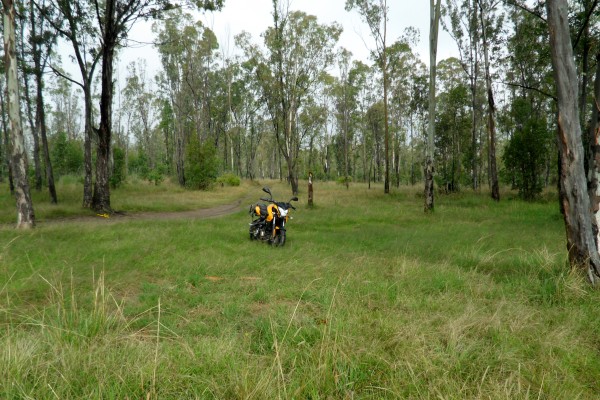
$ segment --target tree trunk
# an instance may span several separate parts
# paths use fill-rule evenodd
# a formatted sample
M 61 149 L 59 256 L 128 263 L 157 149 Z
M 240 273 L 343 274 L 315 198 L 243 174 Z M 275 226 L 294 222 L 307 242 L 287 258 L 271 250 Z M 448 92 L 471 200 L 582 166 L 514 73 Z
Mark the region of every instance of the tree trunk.
M 39 132 L 37 128 L 36 122 L 34 122 L 30 92 L 29 78 L 26 72 L 24 72 L 23 85 L 25 101 L 27 104 L 27 118 L 33 139 L 33 147 L 32 152 L 34 163 L 34 186 L 36 191 L 41 191 L 42 187 L 42 181 L 40 155 Z
M 25 40 L 25 22 L 23 21 L 20 25 L 21 49 L 21 54 L 23 69 L 23 83 L 24 95 L 26 106 L 26 114 L 33 139 L 33 146 L 34 174 L 35 178 L 34 183 L 35 190 L 39 192 L 42 188 L 42 181 L 40 155 L 39 134 L 34 121 L 30 87 L 29 72 L 26 65 Z M 31 24 L 30 28 L 32 37 L 35 37 L 36 33 L 36 27 L 33 23 L 33 14 L 31 14 Z
M 388 194 L 390 191 L 390 168 L 389 145 L 389 133 L 388 110 L 388 84 L 387 82 L 388 78 L 386 60 L 387 56 L 385 54 L 385 44 L 384 42 L 383 59 L 384 99 L 384 110 L 385 132 L 384 144 L 385 148 L 385 170 L 384 189 L 384 193 Z
M 17 228 L 31 228 L 35 226 L 35 219 L 34 212 L 27 175 L 27 162 L 25 150 L 25 143 L 22 128 L 20 112 L 19 83 L 17 75 L 17 62 L 15 46 L 16 39 L 15 30 L 16 12 L 13 0 L 2 0 L 4 17 L 4 39 L 5 65 L 7 81 L 8 109 L 10 124 L 10 130 L 12 142 L 11 163 L 13 167 L 17 213 Z
M 4 146 L 3 157 L 6 167 L 8 175 L 9 182 L 9 186 L 10 194 L 14 195 L 15 190 L 14 185 L 12 166 L 10 161 L 10 157 L 11 151 L 9 140 L 9 133 L 8 124 L 6 120 L 7 111 L 5 107 L 4 90 L 0 90 L 0 99 L 1 115 L 3 134 L 3 142 Z
M 426 159 L 424 171 L 425 176 L 424 199 L 424 208 L 425 212 L 432 212 L 434 209 L 434 183 L 433 179 L 434 169 L 434 161 L 433 163 L 434 151 L 435 117 L 436 101 L 435 89 L 436 81 L 436 68 L 437 48 L 441 1 L 439 0 L 434 4 L 434 0 L 430 0 L 430 69 L 429 92 L 429 121 L 426 150 Z
M 90 82 L 84 79 L 84 86 L 83 86 L 85 106 L 85 126 L 84 149 L 84 182 L 82 206 L 84 208 L 92 208 L 92 203 L 93 192 L 92 189 L 92 139 L 95 134 L 95 131 L 93 127 L 92 114 L 92 98 Z
M 498 178 L 496 160 L 496 143 L 495 120 L 495 106 L 492 87 L 492 83 L 490 70 L 488 42 L 486 24 L 487 23 L 484 9 L 481 0 L 478 0 L 480 11 L 480 16 L 481 20 L 485 70 L 488 105 L 488 138 L 489 146 L 488 150 L 489 166 L 489 177 L 491 189 L 491 197 L 496 201 L 500 200 Z
M 57 196 L 55 186 L 52 166 L 50 156 L 47 137 L 44 99 L 43 94 L 43 74 L 46 64 L 42 60 L 42 52 L 38 38 L 36 34 L 36 28 L 35 9 L 32 1 L 30 5 L 30 22 L 33 40 L 31 42 L 37 91 L 36 92 L 36 121 L 35 128 L 36 134 L 33 136 L 41 138 L 46 171 L 46 177 L 50 198 L 52 204 L 57 204 Z
M 600 241 L 599 233 L 600 221 L 599 204 L 600 206 L 600 51 L 597 52 L 596 59 L 596 77 L 595 75 L 592 115 L 588 131 L 588 159 L 590 160 L 588 166 L 588 188 L 591 204 L 591 208 L 594 218 L 592 218 L 596 247 Z
M 100 103 L 100 123 L 98 131 L 98 140 L 96 156 L 96 180 L 94 186 L 94 191 L 92 201 L 92 208 L 98 212 L 111 213 L 112 209 L 110 204 L 109 167 L 110 148 L 111 144 L 113 84 L 113 65 L 117 34 L 116 30 L 115 21 L 116 8 L 115 0 L 108 0 L 106 3 L 106 9 L 103 33 L 102 64 L 101 84 L 102 84 Z
M 600 259 L 594 239 L 592 227 L 590 201 L 586 188 L 586 180 L 583 162 L 583 147 L 581 139 L 581 127 L 579 118 L 578 99 L 578 83 L 574 61 L 569 28 L 567 0 L 547 0 L 546 5 L 550 38 L 551 55 L 558 95 L 558 140 L 560 155 L 560 197 L 566 231 L 569 260 L 572 267 L 583 268 L 588 274 L 590 280 L 593 284 L 600 275 Z

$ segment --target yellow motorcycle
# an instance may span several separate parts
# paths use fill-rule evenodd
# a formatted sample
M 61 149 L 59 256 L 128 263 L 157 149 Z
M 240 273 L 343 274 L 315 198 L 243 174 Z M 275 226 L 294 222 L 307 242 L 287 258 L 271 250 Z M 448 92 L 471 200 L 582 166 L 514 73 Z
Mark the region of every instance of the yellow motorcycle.
M 287 202 L 277 202 L 273 200 L 271 192 L 268 187 L 263 187 L 263 191 L 268 194 L 271 198 L 260 198 L 261 201 L 269 202 L 268 205 L 259 203 L 251 205 L 249 211 L 252 221 L 249 225 L 249 234 L 251 240 L 261 240 L 266 241 L 275 246 L 284 246 L 286 239 L 286 224 L 288 221 L 290 208 L 296 210 L 290 201 L 298 201 L 298 198 L 294 196 Z

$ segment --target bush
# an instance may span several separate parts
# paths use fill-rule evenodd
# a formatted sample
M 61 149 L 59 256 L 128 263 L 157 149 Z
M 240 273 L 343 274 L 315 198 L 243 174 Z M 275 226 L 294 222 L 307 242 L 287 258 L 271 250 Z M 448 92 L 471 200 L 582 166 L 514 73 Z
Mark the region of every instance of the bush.
M 231 173 L 227 173 L 222 175 L 217 179 L 217 183 L 218 183 L 222 186 L 239 186 L 241 182 L 240 178 L 234 174 Z
M 346 176 L 342 176 L 337 178 L 337 183 L 340 184 L 344 185 L 348 184 L 352 182 L 352 177 L 350 176 L 344 177 Z
M 193 135 L 186 149 L 185 172 L 185 186 L 191 189 L 207 190 L 216 180 L 218 173 L 219 162 L 214 145 L 209 140 L 201 144 L 195 134 Z
M 153 182 L 157 187 L 164 179 L 164 174 L 165 166 L 161 164 L 159 165 L 148 173 L 147 178 L 150 182 Z
M 84 159 L 83 150 L 80 142 L 73 140 L 69 140 L 65 132 L 60 132 L 52 137 L 51 140 L 50 156 L 54 174 L 59 178 L 64 175 L 71 174 L 77 174 L 81 171 Z
M 113 169 L 112 173 L 110 177 L 110 184 L 113 189 L 119 187 L 126 177 L 125 152 L 119 147 L 115 146 L 113 149 Z

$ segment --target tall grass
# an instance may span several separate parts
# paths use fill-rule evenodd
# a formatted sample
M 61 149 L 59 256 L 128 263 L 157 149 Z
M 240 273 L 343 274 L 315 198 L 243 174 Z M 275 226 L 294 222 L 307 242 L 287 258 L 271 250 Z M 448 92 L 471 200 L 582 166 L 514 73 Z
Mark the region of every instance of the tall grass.
M 423 215 L 420 188 L 400 188 L 385 196 L 382 186 L 369 190 L 364 185 L 315 184 L 315 208 L 307 208 L 304 192 L 288 226 L 288 241 L 283 249 L 248 240 L 246 212 L 209 220 L 138 220 L 113 223 L 43 224 L 33 232 L 17 232 L 5 226 L 0 233 L 0 398 L 204 398 L 208 399 L 449 398 L 524 399 L 595 398 L 598 391 L 600 321 L 596 316 L 599 296 L 580 276 L 566 269 L 562 221 L 555 202 L 525 203 L 513 199 L 495 203 L 479 193 L 438 196 L 434 215 Z M 247 186 L 244 192 L 232 187 L 206 194 L 206 204 L 234 200 L 236 196 L 261 196 L 260 186 Z M 268 182 L 276 199 L 291 198 L 289 187 L 279 182 Z M 167 209 L 160 197 L 156 196 L 156 208 Z M 152 208 L 151 192 L 144 199 Z

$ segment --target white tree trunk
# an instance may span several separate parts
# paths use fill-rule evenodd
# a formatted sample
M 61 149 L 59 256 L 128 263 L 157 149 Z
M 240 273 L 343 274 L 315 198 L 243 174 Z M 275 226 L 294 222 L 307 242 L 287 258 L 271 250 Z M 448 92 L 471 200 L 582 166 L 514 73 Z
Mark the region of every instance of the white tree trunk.
M 16 14 L 13 0 L 2 0 L 3 7 L 4 33 L 4 43 L 6 74 L 7 80 L 8 111 L 10 123 L 11 151 L 11 162 L 13 170 L 17 213 L 17 228 L 32 228 L 35 224 L 35 220 L 27 174 L 27 161 L 20 112 L 19 82 L 17 75 L 17 69 L 15 28 Z

